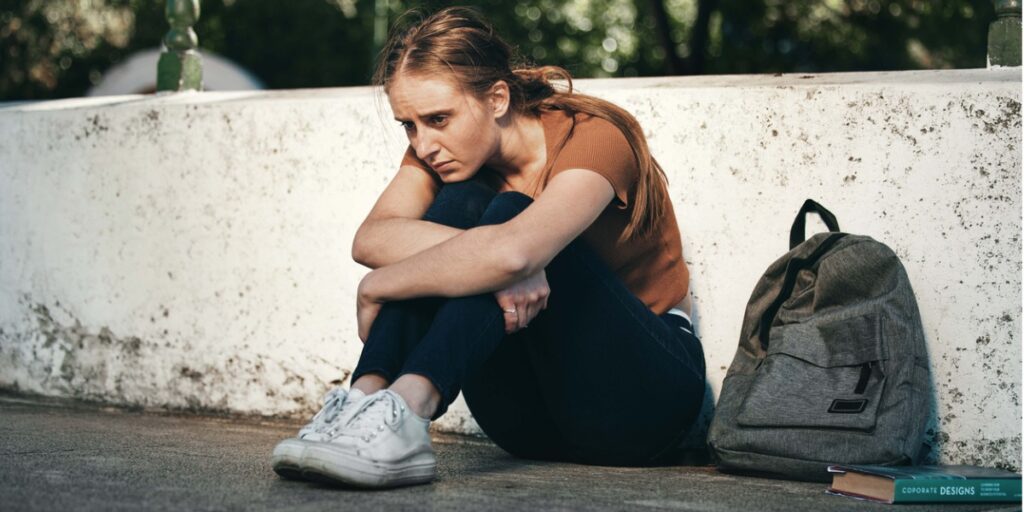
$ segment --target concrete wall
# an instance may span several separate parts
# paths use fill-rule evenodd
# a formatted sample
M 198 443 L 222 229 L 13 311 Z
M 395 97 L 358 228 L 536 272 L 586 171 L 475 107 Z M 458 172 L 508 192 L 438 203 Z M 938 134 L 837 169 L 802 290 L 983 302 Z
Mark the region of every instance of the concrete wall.
M 352 294 L 364 270 L 348 258 L 354 231 L 394 172 L 406 142 L 382 103 L 369 88 L 111 97 L 0 106 L 0 387 L 146 406 L 305 416 L 314 411 L 329 382 L 347 378 L 359 354 Z M 903 259 L 917 293 L 926 331 L 937 401 L 931 436 L 942 461 L 1021 467 L 1021 71 L 1017 69 L 811 75 L 713 77 L 579 81 L 578 89 L 615 101 L 634 113 L 645 128 L 654 153 L 667 170 L 692 275 L 698 326 L 706 348 L 710 388 L 715 395 L 734 354 L 743 311 L 753 285 L 770 262 L 786 251 L 789 225 L 803 198 L 814 197 L 835 211 L 844 229 L 888 242 Z M 467 433 L 478 430 L 464 406 L 459 403 L 438 426 Z

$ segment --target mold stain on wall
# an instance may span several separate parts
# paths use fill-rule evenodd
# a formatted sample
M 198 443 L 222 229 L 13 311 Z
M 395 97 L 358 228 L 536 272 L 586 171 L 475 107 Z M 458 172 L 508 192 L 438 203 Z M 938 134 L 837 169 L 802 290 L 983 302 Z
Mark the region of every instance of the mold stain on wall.
M 122 405 L 200 412 L 237 413 L 305 419 L 321 407 L 318 399 L 324 385 L 308 378 L 309 369 L 289 368 L 287 363 L 254 351 L 223 356 L 197 353 L 189 349 L 187 343 L 169 339 L 147 339 L 137 336 L 116 334 L 110 327 L 88 328 L 59 302 L 49 305 L 34 301 L 26 294 L 20 300 L 26 314 L 21 327 L 9 325 L 0 330 L 0 357 L 7 356 L 0 364 L 23 370 L 30 382 L 20 382 L 10 377 L 14 372 L 0 372 L 0 386 L 12 389 Z M 333 386 L 348 379 L 351 370 L 337 368 Z M 156 321 L 166 316 L 158 313 L 147 320 Z

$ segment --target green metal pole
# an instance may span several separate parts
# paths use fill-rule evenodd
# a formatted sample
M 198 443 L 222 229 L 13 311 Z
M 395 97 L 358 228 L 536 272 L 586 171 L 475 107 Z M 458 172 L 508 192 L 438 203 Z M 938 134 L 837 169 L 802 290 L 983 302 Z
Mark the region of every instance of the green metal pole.
M 199 0 L 166 0 L 165 15 L 171 27 L 163 40 L 165 48 L 158 61 L 157 80 L 157 91 L 202 90 L 202 69 L 201 58 L 196 49 L 198 45 L 198 38 L 192 27 L 198 19 L 200 14 Z
M 1021 18 L 1021 0 L 995 0 L 995 7 L 997 19 L 990 24 L 988 38 L 988 58 L 989 66 L 1021 66 L 1022 23 Z
M 388 25 L 388 17 L 389 9 L 388 0 L 375 0 L 373 35 L 373 45 L 371 49 L 371 63 L 375 63 L 379 53 L 383 46 L 387 37 Z

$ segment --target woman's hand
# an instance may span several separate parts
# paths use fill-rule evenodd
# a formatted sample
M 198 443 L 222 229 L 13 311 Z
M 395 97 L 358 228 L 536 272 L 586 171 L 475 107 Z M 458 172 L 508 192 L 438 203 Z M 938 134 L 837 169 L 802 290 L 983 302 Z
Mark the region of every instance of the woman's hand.
M 545 271 L 541 270 L 535 274 L 503 290 L 495 292 L 495 298 L 504 312 L 505 326 L 505 333 L 510 334 L 526 327 L 539 312 L 547 307 L 547 301 L 550 294 L 550 289 L 546 279 Z
M 382 303 L 375 300 L 370 295 L 366 293 L 364 284 L 366 280 L 365 276 L 359 286 L 359 290 L 357 293 L 357 311 L 358 333 L 360 340 L 364 343 L 366 342 L 372 325 L 380 311 Z

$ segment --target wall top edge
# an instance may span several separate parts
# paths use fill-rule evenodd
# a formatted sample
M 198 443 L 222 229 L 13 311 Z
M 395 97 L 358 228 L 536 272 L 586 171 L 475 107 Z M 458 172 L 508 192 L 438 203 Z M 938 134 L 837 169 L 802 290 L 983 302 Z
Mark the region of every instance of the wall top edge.
M 650 89 L 789 88 L 832 86 L 946 86 L 959 84 L 968 85 L 1021 85 L 1022 67 L 1002 68 L 876 72 L 810 73 L 719 75 L 589 79 L 574 80 L 574 87 L 585 92 Z M 42 101 L 0 102 L 0 113 L 76 110 L 103 107 L 157 107 L 177 105 L 227 104 L 243 102 L 248 103 L 285 100 L 292 101 L 352 100 L 357 99 L 382 102 L 386 106 L 386 100 L 374 86 L 245 91 L 211 91 L 72 98 Z
M 1001 67 L 995 68 L 867 72 L 746 74 L 720 75 L 593 79 L 579 80 L 579 84 L 604 90 L 634 88 L 752 88 L 837 86 L 856 85 L 930 85 L 1008 83 L 1020 84 L 1022 77 L 1022 67 Z

